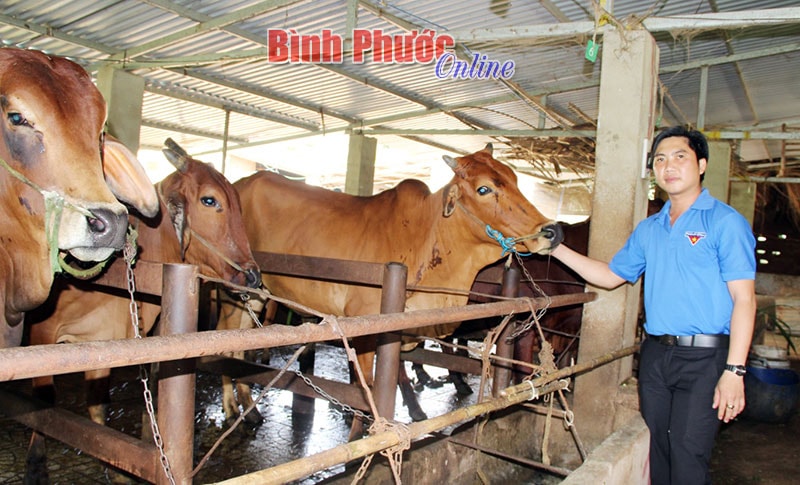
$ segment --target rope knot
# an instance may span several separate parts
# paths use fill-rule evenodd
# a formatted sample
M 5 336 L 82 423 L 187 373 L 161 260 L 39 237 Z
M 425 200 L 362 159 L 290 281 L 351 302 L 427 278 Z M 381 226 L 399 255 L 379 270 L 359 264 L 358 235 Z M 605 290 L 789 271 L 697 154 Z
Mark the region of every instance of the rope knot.
M 500 231 L 493 228 L 488 224 L 485 227 L 486 233 L 490 238 L 498 242 L 503 250 L 501 257 L 506 255 L 508 253 L 514 253 L 523 256 L 528 256 L 532 254 L 531 252 L 520 253 L 515 247 L 519 240 L 518 238 L 506 237 Z

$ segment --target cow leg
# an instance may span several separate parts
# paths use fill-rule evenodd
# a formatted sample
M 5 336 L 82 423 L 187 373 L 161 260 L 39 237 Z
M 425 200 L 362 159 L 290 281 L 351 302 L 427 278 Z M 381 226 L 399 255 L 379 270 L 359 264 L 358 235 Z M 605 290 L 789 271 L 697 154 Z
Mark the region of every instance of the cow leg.
M 49 483 L 49 477 L 47 465 L 46 443 L 45 436 L 34 431 L 31 436 L 26 458 L 26 466 L 25 475 L 22 482 L 26 485 L 45 485 Z M 33 378 L 33 396 L 42 401 L 51 404 L 55 403 L 55 394 L 54 381 L 52 376 L 46 376 Z
M 223 410 L 226 422 L 231 422 L 236 419 L 239 413 L 238 402 L 237 404 L 234 388 L 233 379 L 226 375 L 221 375 L 222 383 L 222 400 Z
M 234 380 L 228 376 L 222 375 L 223 410 L 225 415 L 226 422 L 230 422 L 236 419 L 240 413 L 240 405 L 242 413 L 253 404 L 250 386 L 244 382 L 236 381 L 234 390 Z M 220 308 L 217 326 L 217 330 L 236 329 L 250 329 L 255 327 L 255 323 L 241 301 L 236 301 L 224 292 L 218 292 L 220 304 Z M 263 418 L 257 408 L 254 408 L 242 418 L 250 425 L 255 427 L 263 422 Z M 258 296 L 249 300 L 253 312 L 258 315 L 263 310 L 265 303 Z M 230 355 L 234 358 L 245 359 L 245 352 L 237 352 Z
M 409 415 L 414 422 L 427 420 L 427 414 L 422 410 L 407 373 L 403 362 L 401 362 L 398 375 L 398 383 L 404 403 L 408 409 Z
M 470 395 L 474 392 L 470 386 L 466 382 L 462 373 L 448 369 L 449 381 L 453 383 L 457 393 L 461 397 Z M 463 349 L 454 349 L 448 346 L 441 346 L 444 354 L 467 356 L 468 352 Z M 451 342 L 455 342 L 455 339 L 450 338 Z
M 422 390 L 425 386 L 434 387 L 440 387 L 427 372 L 424 368 L 423 364 L 417 363 L 412 363 L 412 369 L 416 376 L 417 380 L 417 384 L 414 386 L 416 390 Z
M 110 401 L 110 369 L 100 369 L 102 370 L 85 371 L 86 396 L 88 413 L 91 420 L 101 425 L 105 425 L 108 414 L 108 408 Z M 127 473 L 110 466 L 106 467 L 107 478 L 114 484 L 128 484 L 133 483 L 132 479 Z
M 105 425 L 106 421 L 108 405 L 110 401 L 110 396 L 109 392 L 110 386 L 110 369 L 96 370 L 85 372 L 86 396 L 88 412 L 91 420 L 101 425 Z
M 368 336 L 354 337 L 352 341 L 352 348 L 356 350 L 356 361 L 362 373 L 368 387 L 372 390 L 374 379 L 374 362 L 377 340 L 375 336 L 367 335 Z M 351 441 L 362 437 L 365 433 L 365 429 L 363 420 L 357 416 L 353 416 L 350 434 L 348 440 Z M 350 375 L 350 382 L 360 390 L 362 386 L 361 382 L 358 377 L 352 363 L 351 362 Z
M 45 436 L 33 431 L 31 438 L 26 459 L 26 472 L 23 481 L 23 485 L 47 485 L 50 483 L 46 460 L 46 449 Z

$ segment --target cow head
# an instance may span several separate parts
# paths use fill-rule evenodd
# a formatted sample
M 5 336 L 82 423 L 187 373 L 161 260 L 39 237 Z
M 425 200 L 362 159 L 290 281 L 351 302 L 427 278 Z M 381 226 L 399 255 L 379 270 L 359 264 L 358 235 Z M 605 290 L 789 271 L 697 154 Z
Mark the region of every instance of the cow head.
M 459 211 L 469 220 L 468 224 L 486 241 L 494 240 L 502 250 L 502 254 L 515 250 L 522 244 L 532 253 L 547 253 L 556 247 L 564 237 L 559 225 L 542 215 L 525 197 L 518 188 L 516 175 L 512 169 L 492 157 L 492 145 L 488 144 L 483 150 L 466 156 L 455 158 L 444 156 L 444 160 L 454 172 L 454 177 L 444 189 L 443 214 L 448 217 Z
M 5 162 L 0 171 L 4 193 L 13 193 L 16 197 L 6 199 L 8 216 L 42 244 L 54 245 L 82 261 L 98 261 L 106 259 L 124 244 L 128 222 L 126 209 L 115 197 L 108 185 L 124 186 L 119 195 L 136 203 L 150 203 L 143 210 L 152 210 L 155 197 L 152 184 L 140 173 L 146 184 L 124 182 L 125 170 L 105 174 L 110 183 L 105 180 L 101 155 L 101 134 L 105 118 L 105 102 L 89 76 L 80 66 L 66 59 L 49 56 L 37 51 L 2 48 L 0 55 L 0 157 Z M 122 166 L 140 166 L 134 157 L 121 159 Z
M 167 159 L 178 169 L 160 182 L 160 192 L 177 235 L 181 252 L 181 257 L 185 262 L 199 266 L 201 273 L 224 279 L 240 286 L 257 287 L 261 284 L 261 272 L 254 260 L 246 235 L 238 194 L 228 180 L 211 165 L 193 159 L 171 139 L 167 139 L 163 151 Z

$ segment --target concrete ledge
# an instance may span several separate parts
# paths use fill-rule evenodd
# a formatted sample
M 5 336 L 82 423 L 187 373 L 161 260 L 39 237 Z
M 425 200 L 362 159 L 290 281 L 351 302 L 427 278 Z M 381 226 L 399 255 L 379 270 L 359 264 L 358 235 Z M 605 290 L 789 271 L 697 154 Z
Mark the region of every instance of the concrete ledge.
M 641 416 L 635 416 L 627 424 L 609 436 L 603 443 L 590 453 L 586 461 L 563 481 L 561 485 L 581 485 L 589 483 L 600 484 L 609 484 L 647 485 L 649 481 L 649 432 Z

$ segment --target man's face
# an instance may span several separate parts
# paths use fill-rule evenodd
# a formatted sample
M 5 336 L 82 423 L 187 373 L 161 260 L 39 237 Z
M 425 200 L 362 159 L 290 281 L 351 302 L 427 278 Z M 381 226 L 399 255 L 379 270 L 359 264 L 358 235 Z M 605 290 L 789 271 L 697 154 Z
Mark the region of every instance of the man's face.
M 656 148 L 653 159 L 653 166 L 657 185 L 671 196 L 698 189 L 700 185 L 700 175 L 705 172 L 707 162 L 705 158 L 698 160 L 694 151 L 690 148 L 687 137 L 674 136 L 663 139 Z

